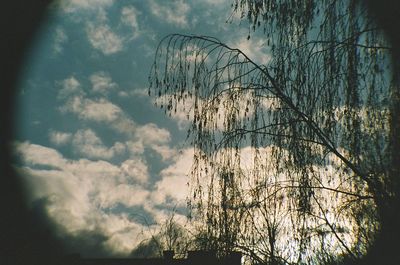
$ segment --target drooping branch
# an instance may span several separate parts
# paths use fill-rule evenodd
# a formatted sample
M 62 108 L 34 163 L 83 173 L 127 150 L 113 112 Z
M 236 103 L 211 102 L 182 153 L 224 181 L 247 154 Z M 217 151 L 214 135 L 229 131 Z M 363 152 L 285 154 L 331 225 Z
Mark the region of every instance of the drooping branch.
M 370 238 L 359 234 L 373 234 L 377 228 L 375 211 L 377 202 L 386 196 L 385 183 L 388 162 L 385 156 L 388 138 L 390 79 L 384 72 L 387 62 L 388 45 L 379 38 L 379 32 L 369 20 L 363 17 L 365 11 L 356 7 L 353 1 L 290 1 L 286 0 L 270 1 L 237 0 L 237 10 L 249 9 L 249 19 L 257 25 L 260 20 L 270 23 L 266 33 L 271 58 L 266 65 L 259 65 L 242 51 L 227 45 L 212 37 L 174 34 L 164 38 L 157 49 L 155 62 L 151 71 L 149 93 L 157 97 L 156 103 L 172 116 L 185 113 L 190 121 L 189 136 L 195 149 L 194 162 L 191 172 L 192 197 L 200 216 L 205 220 L 209 237 L 222 249 L 243 247 L 254 260 L 298 262 L 307 260 L 317 252 L 339 255 L 346 253 L 354 258 L 364 253 Z M 343 225 L 355 226 L 350 231 L 339 231 Z M 244 227 L 250 227 L 251 234 L 244 232 Z M 338 235 L 342 232 L 347 235 L 343 239 Z M 287 17 L 280 16 L 283 11 L 287 12 Z M 362 209 L 368 209 L 367 213 L 361 213 Z M 315 247 L 319 242 L 322 248 Z
M 164 48 L 166 49 L 164 71 L 160 74 L 160 61 L 156 59 L 152 69 L 152 73 L 150 77 L 150 89 L 155 88 L 161 90 L 168 95 L 179 101 L 183 100 L 185 96 L 184 91 L 192 95 L 198 95 L 200 99 L 211 100 L 205 105 L 206 111 L 225 92 L 231 92 L 236 90 L 240 92 L 252 90 L 261 90 L 279 100 L 283 108 L 287 107 L 296 115 L 298 120 L 303 121 L 316 137 L 316 139 L 308 139 L 307 141 L 314 142 L 322 145 L 335 155 L 360 178 L 373 188 L 375 184 L 370 181 L 368 174 L 364 172 L 338 151 L 337 147 L 314 120 L 300 109 L 293 101 L 291 97 L 285 94 L 286 88 L 281 86 L 268 68 L 257 64 L 239 49 L 230 47 L 214 38 L 203 36 L 194 36 L 174 34 L 166 37 L 160 44 L 156 53 L 156 58 L 162 58 Z M 194 54 L 187 52 L 190 46 L 196 47 L 193 73 L 185 72 L 181 69 L 190 69 L 190 58 Z M 259 128 L 251 130 L 232 127 L 227 129 L 236 130 L 235 134 L 246 133 L 263 133 Z M 173 109 L 171 98 L 165 104 L 168 110 Z M 214 55 L 216 60 L 211 63 L 211 67 L 206 68 L 207 60 L 211 60 Z M 200 91 L 200 82 L 205 82 L 206 86 Z M 289 135 L 275 134 L 275 136 L 290 137 Z M 267 124 L 261 128 L 265 129 L 272 124 Z M 229 88 L 220 88 L 226 84 Z M 247 83 L 248 79 L 254 82 Z M 170 53 L 176 50 L 176 54 Z M 265 134 L 273 134 L 264 131 Z M 167 42 L 166 48 L 163 46 Z M 191 89 L 195 90 L 192 94 Z

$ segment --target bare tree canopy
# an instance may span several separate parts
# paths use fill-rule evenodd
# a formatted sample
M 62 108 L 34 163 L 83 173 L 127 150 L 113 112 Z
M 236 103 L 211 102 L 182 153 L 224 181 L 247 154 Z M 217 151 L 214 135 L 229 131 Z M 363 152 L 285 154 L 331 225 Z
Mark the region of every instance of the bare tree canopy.
M 393 213 L 398 196 L 398 184 L 393 156 L 395 151 L 391 145 L 399 135 L 394 132 L 398 87 L 393 76 L 390 45 L 364 5 L 352 0 L 297 1 L 279 0 L 251 1 L 235 0 L 232 9 L 248 18 L 251 28 L 264 30 L 269 59 L 265 65 L 261 65 L 240 50 L 229 46 L 212 37 L 174 34 L 164 38 L 157 49 L 154 63 L 150 76 L 150 94 L 157 96 L 157 104 L 170 114 L 184 109 L 192 122 L 188 136 L 195 149 L 194 162 L 191 173 L 191 189 L 190 202 L 195 220 L 203 223 L 202 235 L 208 238 L 209 247 L 217 247 L 221 253 L 237 250 L 244 252 L 254 263 L 281 264 L 331 264 L 335 261 L 360 259 L 375 247 L 377 235 L 387 233 L 387 229 L 396 221 Z

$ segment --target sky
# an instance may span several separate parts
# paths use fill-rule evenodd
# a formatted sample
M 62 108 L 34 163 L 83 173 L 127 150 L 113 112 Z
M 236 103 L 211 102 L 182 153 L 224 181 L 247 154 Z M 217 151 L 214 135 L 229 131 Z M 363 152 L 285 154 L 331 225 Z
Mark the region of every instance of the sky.
M 177 33 L 213 36 L 233 47 L 239 48 L 258 63 L 266 63 L 268 57 L 262 37 L 255 34 L 248 40 L 248 23 L 232 15 L 231 0 L 117 0 L 68 0 L 55 2 L 48 7 L 47 16 L 28 52 L 21 77 L 17 99 L 17 133 L 13 143 L 16 160 L 14 166 L 24 181 L 30 205 L 50 218 L 56 234 L 65 241 L 74 252 L 81 252 L 82 256 L 127 255 L 144 239 L 148 238 L 174 212 L 177 221 L 185 224 L 188 179 L 192 158 L 192 149 L 185 141 L 189 122 L 186 113 L 181 112 L 169 117 L 154 105 L 155 99 L 147 96 L 148 77 L 156 48 L 161 39 L 168 34 Z

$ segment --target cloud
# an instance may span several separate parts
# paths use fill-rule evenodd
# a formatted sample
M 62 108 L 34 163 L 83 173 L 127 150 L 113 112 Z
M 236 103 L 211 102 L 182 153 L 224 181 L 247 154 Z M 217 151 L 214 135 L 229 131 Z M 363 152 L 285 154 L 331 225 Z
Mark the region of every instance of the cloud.
M 71 77 L 65 79 L 61 81 L 56 82 L 57 85 L 62 88 L 58 91 L 58 98 L 62 99 L 72 95 L 78 95 L 83 94 L 83 90 L 82 90 L 80 82 L 73 76 L 69 76 Z
M 144 153 L 144 147 L 143 142 L 139 141 L 126 141 L 125 143 L 127 147 L 127 149 L 131 155 L 131 156 L 135 156 L 140 155 Z
M 228 43 L 229 46 L 234 48 L 238 48 L 240 50 L 245 54 L 252 60 L 258 64 L 263 65 L 267 64 L 271 59 L 271 57 L 267 49 L 267 46 L 264 39 L 260 38 L 256 36 L 253 36 L 252 38 L 248 40 L 244 38 L 241 37 L 229 42 Z
M 98 193 L 98 197 L 96 199 L 100 207 L 105 208 L 109 208 L 118 203 L 122 203 L 127 206 L 135 206 L 144 204 L 148 199 L 149 191 L 144 189 L 140 185 L 119 184 L 119 185 L 112 187 L 107 190 L 102 190 L 102 192 Z
M 189 4 L 182 0 L 164 1 L 157 1 L 151 0 L 149 1 L 151 13 L 159 19 L 165 21 L 165 22 L 179 27 L 184 28 L 188 27 L 188 19 L 187 17 L 190 10 Z
M 100 8 L 103 8 L 111 6 L 114 2 L 114 0 L 60 0 L 58 3 L 62 11 L 66 13 L 73 13 L 78 11 L 89 10 L 96 10 Z
M 143 98 L 143 100 L 147 100 L 149 99 L 148 94 L 148 90 L 144 88 L 136 88 L 134 89 L 129 91 L 129 92 L 121 90 L 118 92 L 118 96 L 125 98 L 128 97 Z
M 129 96 L 129 95 L 126 91 L 122 90 L 118 92 L 118 96 L 122 98 L 125 98 Z
M 121 22 L 126 25 L 130 26 L 132 29 L 132 38 L 137 38 L 139 35 L 139 28 L 138 17 L 140 14 L 140 13 L 137 9 L 132 6 L 124 6 L 121 12 Z
M 169 142 L 170 142 L 170 134 L 168 130 L 161 128 L 159 128 L 156 124 L 152 123 L 149 123 L 137 128 L 135 137 L 140 140 L 144 143 L 150 145 L 156 145 L 165 144 Z
M 137 127 L 135 131 L 135 138 L 136 142 L 140 142 L 144 147 L 148 147 L 160 155 L 163 161 L 171 160 L 175 157 L 177 153 L 176 149 L 170 147 L 169 144 L 171 140 L 171 136 L 169 131 L 163 128 L 159 128 L 156 124 L 150 123 Z
M 112 147 L 108 148 L 104 145 L 99 137 L 90 129 L 84 130 L 78 130 L 75 134 L 72 141 L 73 146 L 76 152 L 87 157 L 91 159 L 95 158 L 98 159 L 110 159 L 117 155 L 124 153 L 126 149 L 125 145 L 120 142 L 116 142 Z
M 45 209 L 48 216 L 62 229 L 58 233 L 65 233 L 65 238 L 79 238 L 86 233 L 99 235 L 103 240 L 94 240 L 94 242 L 88 242 L 84 244 L 96 244 L 101 241 L 103 246 L 113 253 L 122 255 L 127 254 L 143 239 L 139 234 L 147 228 L 128 216 L 133 212 L 126 212 L 114 213 L 109 210 L 118 205 L 123 205 L 130 207 L 147 203 L 150 192 L 141 185 L 148 179 L 147 166 L 144 161 L 131 159 L 124 162 L 119 165 L 114 165 L 105 161 L 93 161 L 86 159 L 72 160 L 66 159 L 56 150 L 27 142 L 16 142 L 14 150 L 21 159 L 23 166 L 15 166 L 18 172 L 28 186 L 30 191 L 29 198 L 32 203 L 41 199 L 46 199 Z
M 22 161 L 25 164 L 35 166 L 41 165 L 45 165 L 54 168 L 62 168 L 66 165 L 67 161 L 63 157 L 57 150 L 42 146 L 41 145 L 31 144 L 28 142 L 18 143 L 14 144 L 14 151 Z
M 147 183 L 149 175 L 148 168 L 147 164 L 141 159 L 137 159 L 130 159 L 125 161 L 121 164 L 121 168 L 125 175 L 142 184 Z
M 172 110 L 170 113 L 170 118 L 174 120 L 177 124 L 179 129 L 182 130 L 187 130 L 189 124 L 193 121 L 194 115 L 194 100 L 191 96 L 187 96 L 185 100 L 177 102 L 177 104 L 173 107 L 176 107 L 176 111 Z M 154 98 L 153 100 L 153 104 L 155 104 L 159 106 L 166 103 L 169 99 L 170 95 L 166 95 L 168 96 L 163 96 Z M 201 102 L 203 101 L 199 99 L 197 99 Z
M 49 136 L 50 142 L 51 142 L 56 145 L 59 146 L 67 144 L 71 139 L 72 135 L 71 133 L 68 133 L 51 130 L 49 134 Z
M 94 73 L 90 76 L 90 80 L 92 84 L 92 90 L 95 92 L 105 95 L 111 90 L 112 90 L 119 86 L 114 82 L 113 82 L 111 77 L 110 74 L 103 71 L 102 71 Z
M 111 30 L 110 26 L 106 24 L 96 24 L 89 22 L 86 27 L 87 36 L 92 46 L 96 49 L 100 51 L 105 55 L 110 55 L 118 52 L 123 49 L 123 39 Z
M 148 98 L 148 89 L 146 88 L 138 88 L 131 91 L 131 93 L 132 96 L 140 97 L 140 98 L 144 97 Z
M 64 80 L 57 82 L 61 87 L 57 98 L 64 100 L 64 102 L 59 109 L 62 113 L 71 113 L 76 115 L 80 120 L 87 121 L 91 121 L 103 123 L 107 123 L 110 127 L 119 132 L 128 135 L 133 135 L 136 128 L 135 122 L 124 113 L 120 107 L 109 101 L 104 97 L 92 99 L 87 97 L 86 93 L 83 90 L 79 81 L 74 77 L 72 76 Z M 92 84 L 92 90 L 106 96 L 108 90 L 115 88 L 117 84 L 113 82 L 109 74 L 101 71 L 93 74 L 89 77 Z
M 64 106 L 59 109 L 63 112 L 68 112 L 76 114 L 80 119 L 84 120 L 88 120 L 100 122 L 109 122 L 117 120 L 122 114 L 122 110 L 117 106 L 103 98 L 95 100 L 90 99 L 79 96 L 75 96 L 69 99 L 68 99 Z
M 172 148 L 168 145 L 152 145 L 151 148 L 161 156 L 163 162 L 164 161 L 169 161 L 173 159 L 177 156 L 177 152 L 178 153 L 176 149 Z
M 61 0 L 55 3 L 55 5 L 62 12 L 67 15 L 66 17 L 70 19 L 81 27 L 81 23 L 85 25 L 83 28 L 85 29 L 88 41 L 94 49 L 98 50 L 105 55 L 115 54 L 123 49 L 123 38 L 113 31 L 107 22 L 108 22 L 108 13 L 107 9 L 114 4 L 114 0 Z
M 136 124 L 131 118 L 126 115 L 120 107 L 112 103 L 105 98 L 93 99 L 87 98 L 80 87 L 80 82 L 73 77 L 61 81 L 63 88 L 60 92 L 63 96 L 61 98 L 65 99 L 65 103 L 59 108 L 62 113 L 70 113 L 75 114 L 80 120 L 98 122 L 107 124 L 111 128 L 128 136 L 133 137 L 134 141 L 129 143 L 129 150 L 133 154 L 143 153 L 145 147 L 149 147 L 160 154 L 164 160 L 173 155 L 174 151 L 167 146 L 171 140 L 170 132 L 163 128 L 159 128 L 156 124 L 152 123 L 141 125 Z M 93 86 L 93 90 L 98 91 L 104 91 L 110 87 L 116 86 L 109 75 L 103 72 L 99 72 L 89 76 Z M 85 154 L 91 153 L 86 151 Z M 102 158 L 108 157 L 107 155 Z
M 57 54 L 61 53 L 63 50 L 63 44 L 67 42 L 68 41 L 68 37 L 66 33 L 65 34 L 65 30 L 60 27 L 57 27 L 55 31 L 55 33 L 53 47 L 54 52 Z
M 190 148 L 182 151 L 176 158 L 175 162 L 160 172 L 162 179 L 155 184 L 155 191 L 151 193 L 152 198 L 156 203 L 161 204 L 172 204 L 171 206 L 179 205 L 180 206 L 184 206 L 186 201 L 186 197 L 188 194 L 188 187 L 187 183 L 189 182 L 188 176 L 193 160 L 193 149 Z
M 210 5 L 215 6 L 223 5 L 227 7 L 231 7 L 229 6 L 233 3 L 229 0 L 203 0 L 206 4 Z

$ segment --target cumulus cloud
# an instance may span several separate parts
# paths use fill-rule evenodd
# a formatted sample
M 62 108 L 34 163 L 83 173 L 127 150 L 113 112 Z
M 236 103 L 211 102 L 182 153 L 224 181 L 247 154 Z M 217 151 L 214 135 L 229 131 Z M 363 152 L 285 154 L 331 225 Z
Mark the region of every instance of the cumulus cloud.
M 116 53 L 123 49 L 123 38 L 119 36 L 111 29 L 109 25 L 105 24 L 101 24 L 87 23 L 86 30 L 89 41 L 94 48 L 102 52 L 104 55 L 108 55 Z
M 108 14 L 107 9 L 114 4 L 114 0 L 61 0 L 56 2 L 56 6 L 63 12 L 68 15 L 67 17 L 78 23 L 82 23 L 86 26 L 82 27 L 86 30 L 87 39 L 94 49 L 98 50 L 105 55 L 115 54 L 123 49 L 123 44 L 124 38 L 122 37 L 113 30 L 108 23 Z
M 156 124 L 152 123 L 149 123 L 137 128 L 136 133 L 136 137 L 142 141 L 143 143 L 152 145 L 153 144 L 157 145 L 164 144 L 168 143 L 170 140 L 170 134 L 168 130 L 161 128 L 159 128 Z
M 61 87 L 58 96 L 58 98 L 64 101 L 59 110 L 63 113 L 71 113 L 76 115 L 80 120 L 87 121 L 92 121 L 101 123 L 105 123 L 113 129 L 121 133 L 132 136 L 137 127 L 134 121 L 128 116 L 124 112 L 120 107 L 106 99 L 106 95 L 108 90 L 114 89 L 117 85 L 108 73 L 101 71 L 91 75 L 89 78 L 92 84 L 92 90 L 104 96 L 100 98 L 89 98 L 84 91 L 79 81 L 73 76 L 61 81 L 57 82 Z
M 143 142 L 139 141 L 126 141 L 125 143 L 127 147 L 127 149 L 131 155 L 132 156 L 134 157 L 140 155 L 144 153 L 144 146 Z
M 111 6 L 114 2 L 114 0 L 59 0 L 59 5 L 62 11 L 66 13 L 73 13 L 78 11 L 87 10 L 93 10 L 101 8 L 103 8 Z
M 74 155 L 75 159 L 67 159 L 58 150 L 25 142 L 16 144 L 16 152 L 23 164 L 17 167 L 32 192 L 31 200 L 47 199 L 46 211 L 52 220 L 65 230 L 66 235 L 79 238 L 84 233 L 98 236 L 102 246 L 116 253 L 128 254 L 145 236 L 139 233 L 148 229 L 141 223 L 130 216 L 138 207 L 147 212 L 150 219 L 160 223 L 170 210 L 161 209 L 161 205 L 169 206 L 179 200 L 179 205 L 184 205 L 185 193 L 184 173 L 179 173 L 180 164 L 159 173 L 160 180 L 155 184 L 151 179 L 149 166 L 146 157 L 146 150 L 151 150 L 159 154 L 164 162 L 179 162 L 177 149 L 170 147 L 171 136 L 169 131 L 153 123 L 138 124 L 118 105 L 107 98 L 108 91 L 118 86 L 107 72 L 100 71 L 94 73 L 87 78 L 91 87 L 85 88 L 86 83 L 72 76 L 57 82 L 59 88 L 58 99 L 61 104 L 61 114 L 69 113 L 76 117 L 83 126 L 74 133 L 59 131 L 54 129 L 49 131 L 50 142 L 57 146 L 69 144 Z M 91 127 L 91 122 L 95 122 L 118 133 L 118 142 L 106 142 L 101 136 L 100 132 Z M 126 208 L 122 211 L 114 211 L 121 205 Z M 171 188 L 176 187 L 178 191 Z
M 179 27 L 184 28 L 189 26 L 188 21 L 188 14 L 190 10 L 190 7 L 188 3 L 182 0 L 166 1 L 161 1 L 157 2 L 153 0 L 149 1 L 151 13 L 155 16 L 161 20 L 165 21 L 167 23 L 172 24 Z
M 111 211 L 116 205 L 124 205 L 130 207 L 147 203 L 150 192 L 142 185 L 148 178 L 148 169 L 144 161 L 131 159 L 124 162 L 119 165 L 115 165 L 105 161 L 93 161 L 86 159 L 72 160 L 64 158 L 59 152 L 54 149 L 26 142 L 17 142 L 14 149 L 24 166 L 15 166 L 30 188 L 30 198 L 31 202 L 46 198 L 46 212 L 68 235 L 78 236 L 85 231 L 101 235 L 107 248 L 115 253 L 128 254 L 131 250 L 141 239 L 135 236 L 147 228 L 128 217 L 129 213 L 125 212 L 116 214 Z
M 62 99 L 72 95 L 83 94 L 83 90 L 82 90 L 80 82 L 73 76 L 69 76 L 71 77 L 65 79 L 61 81 L 56 82 L 60 89 L 58 92 L 58 98 L 60 98 Z
M 121 164 L 121 168 L 127 177 L 128 176 L 134 180 L 139 182 L 143 184 L 147 182 L 149 174 L 147 165 L 143 160 L 139 158 L 140 159 L 130 159 L 125 161 Z
M 146 88 L 138 88 L 133 90 L 132 89 L 131 95 L 137 97 L 148 97 L 148 89 Z
M 171 160 L 175 157 L 177 153 L 176 149 L 170 147 L 169 144 L 171 140 L 171 136 L 169 131 L 163 128 L 159 128 L 156 124 L 149 123 L 144 125 L 137 127 L 135 131 L 135 141 L 141 143 L 144 147 L 148 147 L 160 155 L 163 161 Z
M 240 49 L 243 52 L 251 59 L 255 62 L 262 65 L 266 64 L 270 61 L 271 57 L 269 53 L 266 49 L 266 45 L 264 39 L 253 36 L 252 38 L 248 40 L 243 38 L 239 38 L 229 42 L 229 46 Z
M 62 113 L 70 113 L 74 114 L 80 119 L 86 121 L 92 121 L 106 124 L 110 128 L 118 132 L 126 135 L 132 137 L 133 141 L 127 141 L 128 150 L 132 154 L 139 154 L 143 153 L 145 147 L 149 147 L 161 155 L 163 160 L 167 160 L 169 157 L 174 156 L 174 150 L 168 146 L 171 140 L 170 134 L 168 130 L 159 127 L 153 123 L 149 123 L 142 125 L 136 124 L 120 107 L 103 97 L 94 99 L 88 98 L 83 91 L 79 82 L 76 78 L 70 77 L 60 82 L 63 87 L 59 94 L 63 95 L 61 98 L 65 100 L 64 104 L 59 108 Z M 98 72 L 90 76 L 94 92 L 95 91 L 102 91 L 99 93 L 107 93 L 105 91 L 111 87 L 115 87 L 116 85 L 108 74 L 104 72 Z M 97 157 L 107 158 L 112 156 L 107 152 L 103 152 L 104 148 L 98 149 L 96 147 L 96 152 L 104 154 Z M 94 155 L 94 149 L 92 147 L 81 154 Z M 141 94 L 143 90 L 139 90 Z
M 57 27 L 55 31 L 55 33 L 53 47 L 54 52 L 57 54 L 61 53 L 63 50 L 63 44 L 67 42 L 68 41 L 68 37 L 63 28 L 59 27 Z
M 72 135 L 71 133 L 62 132 L 51 130 L 49 134 L 49 138 L 52 143 L 59 146 L 67 144 L 71 139 Z
M 193 149 L 190 148 L 182 151 L 177 157 L 175 162 L 160 172 L 162 179 L 155 184 L 155 190 L 152 194 L 152 198 L 156 203 L 161 204 L 170 204 L 184 206 L 186 197 L 188 194 L 188 176 L 193 160 Z
M 179 129 L 182 130 L 187 130 L 188 126 L 193 119 L 194 117 L 194 100 L 192 97 L 188 96 L 184 101 L 181 101 L 176 104 L 176 111 L 174 110 L 170 112 L 170 118 L 172 118 L 177 124 Z M 163 104 L 164 103 L 166 99 L 163 97 L 157 97 L 153 99 L 153 103 L 159 105 Z M 201 101 L 201 98 L 197 100 Z
M 117 120 L 117 118 L 121 116 L 122 111 L 119 107 L 114 104 L 103 98 L 96 100 L 85 98 L 77 96 L 70 98 L 65 105 L 60 108 L 62 112 L 69 112 L 77 115 L 80 119 L 85 120 L 90 120 L 100 122 L 109 122 Z
M 92 84 L 92 90 L 95 92 L 105 95 L 111 90 L 115 89 L 118 85 L 114 82 L 113 82 L 111 77 L 109 73 L 102 71 L 94 73 L 90 76 L 90 80 Z
M 172 148 L 168 145 L 152 145 L 151 148 L 160 155 L 163 161 L 169 161 L 173 159 L 177 156 L 178 151 L 176 149 Z
M 80 154 L 92 159 L 94 158 L 99 159 L 110 159 L 117 155 L 124 153 L 126 149 L 125 145 L 120 142 L 116 142 L 113 146 L 109 148 L 105 146 L 99 137 L 90 129 L 84 130 L 78 130 L 75 134 L 72 141 L 73 146 L 76 151 Z
M 129 97 L 131 96 L 137 98 L 146 98 L 143 100 L 148 100 L 148 90 L 144 88 L 137 88 L 127 92 L 129 91 L 120 90 L 118 93 L 119 96 L 123 98 Z
M 147 199 L 148 199 L 149 191 L 142 188 L 141 186 L 137 185 L 120 184 L 108 190 L 102 190 L 102 192 L 98 194 L 97 201 L 100 207 L 105 208 L 109 208 L 118 203 L 123 202 L 124 205 L 129 206 L 135 206 L 144 204 Z
M 62 168 L 66 165 L 67 161 L 63 157 L 57 150 L 39 145 L 33 144 L 28 143 L 30 142 L 21 142 L 23 143 L 18 143 L 14 145 L 14 150 L 18 156 L 25 164 L 35 166 L 40 165 L 44 165 L 48 166 L 52 168 Z
M 121 22 L 126 25 L 130 26 L 132 29 L 132 38 L 135 38 L 139 36 L 139 28 L 138 17 L 140 14 L 140 13 L 135 7 L 131 6 L 124 6 L 121 12 Z
M 202 0 L 209 5 L 217 6 L 218 5 L 223 5 L 227 7 L 229 7 L 232 2 L 229 0 Z

